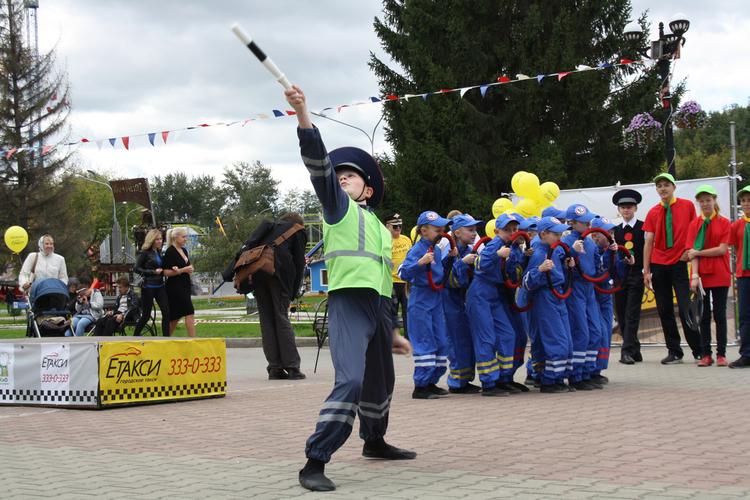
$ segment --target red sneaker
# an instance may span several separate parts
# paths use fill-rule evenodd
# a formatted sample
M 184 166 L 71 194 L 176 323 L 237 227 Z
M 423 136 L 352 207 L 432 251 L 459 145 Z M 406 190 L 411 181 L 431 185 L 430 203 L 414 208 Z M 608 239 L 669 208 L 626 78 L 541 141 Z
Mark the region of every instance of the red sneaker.
M 718 366 L 728 366 L 728 362 L 726 358 L 723 356 L 721 356 L 717 355 L 717 359 L 716 364 Z
M 707 355 L 702 358 L 697 364 L 697 366 L 701 367 L 706 366 L 710 366 L 713 364 L 713 360 L 711 356 Z

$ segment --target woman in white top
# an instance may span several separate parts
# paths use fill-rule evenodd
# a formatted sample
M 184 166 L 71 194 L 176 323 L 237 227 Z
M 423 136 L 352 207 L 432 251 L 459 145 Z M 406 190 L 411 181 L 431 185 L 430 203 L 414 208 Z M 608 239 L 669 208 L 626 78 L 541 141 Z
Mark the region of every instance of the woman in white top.
M 26 259 L 19 274 L 19 285 L 23 290 L 27 291 L 35 280 L 45 278 L 58 278 L 67 285 L 68 278 L 67 274 L 66 265 L 64 257 L 54 253 L 54 241 L 51 235 L 46 234 L 39 238 L 38 244 L 39 252 L 29 254 Z

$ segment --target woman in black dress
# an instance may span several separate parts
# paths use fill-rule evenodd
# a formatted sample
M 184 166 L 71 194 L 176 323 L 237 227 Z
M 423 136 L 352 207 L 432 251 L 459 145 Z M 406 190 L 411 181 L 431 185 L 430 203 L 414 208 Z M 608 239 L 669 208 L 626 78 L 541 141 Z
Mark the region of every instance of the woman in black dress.
M 168 277 L 166 288 L 169 303 L 170 317 L 170 335 L 172 335 L 181 318 L 185 317 L 185 325 L 189 337 L 195 338 L 194 309 L 191 298 L 191 285 L 190 276 L 195 270 L 190 263 L 187 248 L 187 236 L 186 229 L 182 227 L 170 229 L 167 233 L 167 241 L 168 247 L 164 255 L 164 275 Z

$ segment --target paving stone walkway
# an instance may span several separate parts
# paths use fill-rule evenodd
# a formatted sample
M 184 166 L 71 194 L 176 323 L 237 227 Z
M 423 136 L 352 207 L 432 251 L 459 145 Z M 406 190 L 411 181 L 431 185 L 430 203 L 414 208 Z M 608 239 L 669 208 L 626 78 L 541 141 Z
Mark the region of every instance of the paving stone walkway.
M 363 459 L 356 430 L 326 470 L 339 489 L 332 493 L 312 493 L 299 486 L 296 475 L 304 463 L 304 442 L 313 430 L 319 408 L 332 387 L 333 375 L 328 349 L 322 351 L 317 374 L 313 372 L 316 348 L 302 347 L 304 381 L 268 381 L 261 349 L 228 349 L 228 394 L 225 398 L 104 410 L 100 411 L 0 406 L 0 487 L 4 498 L 143 499 L 284 499 L 301 497 L 363 499 L 630 499 L 685 498 L 708 499 L 750 498 L 750 370 L 659 364 L 666 351 L 665 347 L 644 348 L 644 362 L 630 367 L 617 363 L 618 349 L 608 372 L 611 382 L 604 390 L 560 395 L 542 394 L 537 390 L 504 398 L 452 395 L 436 400 L 411 400 L 413 359 L 396 356 L 397 379 L 387 441 L 418 452 L 417 460 L 397 462 Z M 729 360 L 737 358 L 737 347 L 729 347 Z

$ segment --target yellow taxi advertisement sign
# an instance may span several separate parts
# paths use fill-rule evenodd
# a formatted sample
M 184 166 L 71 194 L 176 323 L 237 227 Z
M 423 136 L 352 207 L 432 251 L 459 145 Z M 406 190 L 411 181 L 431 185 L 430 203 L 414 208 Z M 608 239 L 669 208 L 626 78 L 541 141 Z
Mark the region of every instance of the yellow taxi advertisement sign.
M 222 396 L 226 395 L 226 342 L 222 339 L 167 339 L 159 340 L 99 342 L 99 373 L 101 405 L 123 404 Z

